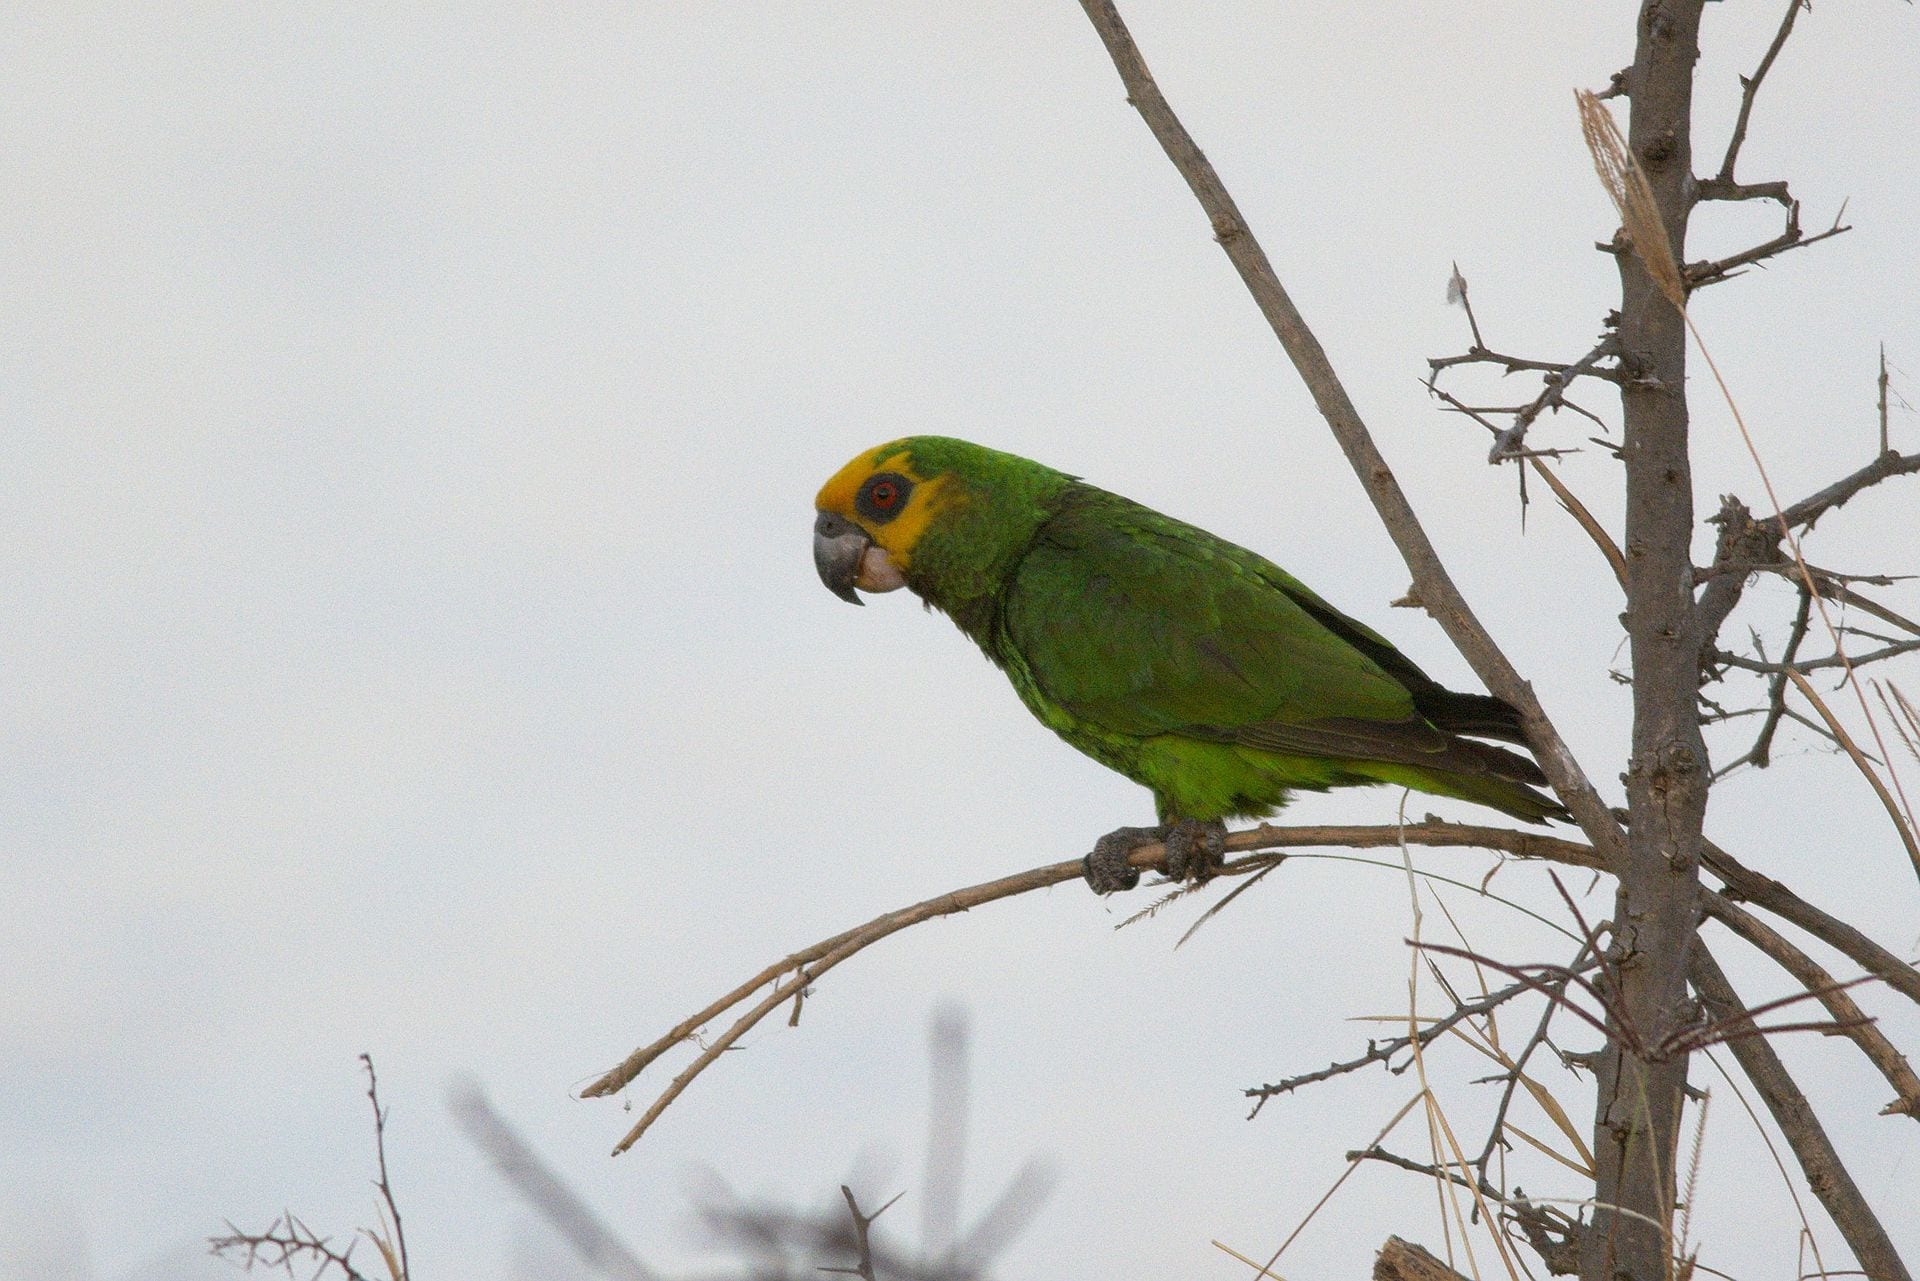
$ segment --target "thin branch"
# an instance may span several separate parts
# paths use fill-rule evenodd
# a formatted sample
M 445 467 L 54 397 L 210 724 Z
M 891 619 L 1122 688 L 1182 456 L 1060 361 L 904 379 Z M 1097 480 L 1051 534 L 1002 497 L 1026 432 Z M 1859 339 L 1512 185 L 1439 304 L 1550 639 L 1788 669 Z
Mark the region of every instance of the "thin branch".
M 1920 575 L 1846 572 L 1823 568 L 1809 562 L 1808 569 L 1816 581 L 1888 587 L 1916 580 Z M 1778 573 L 1784 566 L 1797 574 L 1797 568 L 1778 560 L 1746 563 L 1736 562 L 1716 562 L 1712 567 L 1694 570 L 1694 583 L 1703 584 L 1726 575 L 1746 576 L 1762 573 Z
M 899 1193 L 870 1215 L 863 1214 L 849 1186 L 844 1184 L 840 1187 L 852 1221 L 857 1259 L 851 1267 L 822 1267 L 819 1271 L 854 1276 L 866 1281 L 876 1281 L 870 1231 L 872 1223 L 899 1199 Z
M 1742 100 L 1725 155 L 1717 176 L 1719 183 L 1733 184 L 1735 163 L 1746 136 L 1754 101 L 1762 83 L 1791 33 L 1798 14 L 1807 0 L 1790 0 L 1777 32 L 1751 77 L 1742 77 Z M 1726 199 L 1725 195 L 1705 198 Z
M 769 966 L 627 1058 L 581 1090 L 581 1097 L 605 1097 L 626 1088 L 650 1064 L 771 984 L 772 988 L 680 1073 L 615 1148 L 616 1155 L 630 1147 L 684 1089 L 765 1016 L 850 956 L 911 925 L 1046 887 L 1082 879 L 1084 860 L 1072 859 L 947 893 L 883 915 L 794 953 Z M 1429 819 L 1418 824 L 1291 826 L 1262 825 L 1226 836 L 1225 851 L 1251 855 L 1226 863 L 1220 875 L 1247 875 L 1267 868 L 1283 854 L 1255 852 L 1315 847 L 1396 848 L 1402 844 L 1441 848 L 1478 848 L 1605 872 L 1602 858 L 1588 845 L 1531 832 Z M 1783 884 L 1749 869 L 1709 841 L 1702 862 L 1727 885 L 1726 896 L 1758 905 L 1805 930 L 1913 1000 L 1920 1003 L 1920 972 L 1852 927 L 1805 902 Z M 1149 871 L 1162 869 L 1165 846 L 1150 843 L 1130 853 L 1129 864 Z M 1705 896 L 1710 907 L 1717 895 L 1709 890 Z
M 1565 385 L 1580 377 L 1591 377 L 1617 383 L 1624 377 L 1617 369 L 1595 367 L 1598 360 L 1617 356 L 1617 349 L 1610 335 L 1586 355 L 1574 362 L 1558 361 L 1514 356 L 1491 350 L 1482 345 L 1476 335 L 1475 342 L 1462 354 L 1427 359 L 1433 373 L 1457 366 L 1480 363 L 1500 365 L 1508 374 L 1526 371 L 1538 371 L 1558 379 Z
M 1568 408 L 1587 417 L 1605 429 L 1605 422 L 1566 398 L 1566 390 L 1581 377 L 1592 377 L 1619 384 L 1625 377 L 1619 365 L 1620 350 L 1616 334 L 1609 328 L 1590 351 L 1574 362 L 1551 362 L 1511 356 L 1492 351 L 1485 347 L 1470 300 L 1467 283 L 1455 265 L 1448 296 L 1462 305 L 1473 335 L 1473 345 L 1462 355 L 1429 359 L 1428 389 L 1488 428 L 1495 438 L 1487 459 L 1492 464 L 1554 451 L 1528 451 L 1523 441 L 1532 423 L 1547 409 Z M 1509 373 L 1535 369 L 1544 372 L 1542 391 L 1526 405 L 1492 411 L 1512 415 L 1510 426 L 1500 428 L 1437 387 L 1439 375 L 1446 369 L 1469 363 L 1491 363 L 1500 365 Z M 1605 369 L 1598 367 L 1601 360 L 1614 360 L 1616 365 Z M 1549 478 L 1558 493 L 1565 489 Z
M 1394 1067 L 1390 1059 L 1411 1048 L 1416 1039 L 1424 1048 L 1466 1019 L 1485 1014 L 1514 999 L 1536 989 L 1532 982 L 1518 981 L 1471 1002 L 1459 1003 L 1445 1016 L 1426 1022 L 1416 1035 L 1393 1036 L 1384 1040 L 1370 1039 L 1364 1053 L 1350 1060 L 1332 1063 L 1325 1068 L 1293 1076 L 1278 1082 L 1245 1089 L 1244 1096 L 1258 1101 L 1247 1119 L 1252 1119 L 1271 1098 L 1378 1063 L 1385 1063 L 1395 1075 L 1405 1071 L 1411 1062 Z M 1592 968 L 1592 963 L 1587 963 L 1581 969 Z M 1583 946 L 1582 957 L 1588 949 Z
M 1477 1183 L 1450 1167 L 1439 1167 L 1400 1156 L 1376 1144 L 1370 1148 L 1346 1152 L 1345 1159 L 1351 1162 L 1374 1161 L 1428 1177 L 1445 1179 L 1463 1188 L 1476 1190 L 1497 1202 L 1504 1199 L 1500 1191 L 1484 1181 Z
M 1752 746 L 1740 760 L 1715 771 L 1715 782 L 1743 762 L 1763 769 L 1769 764 L 1772 740 L 1780 723 L 1788 711 L 1785 700 L 1787 683 L 1784 673 L 1776 673 L 1769 682 L 1768 704 L 1766 716 Z M 1792 663 L 1809 630 L 1811 615 L 1811 594 L 1802 589 L 1799 593 L 1796 614 L 1782 658 L 1783 662 Z
M 1778 516 L 1790 527 L 1810 529 L 1821 516 L 1839 507 L 1864 490 L 1893 477 L 1920 473 L 1920 452 L 1902 455 L 1891 450 L 1885 450 L 1862 468 L 1783 510 Z
M 1160 92 L 1111 0 L 1080 0 L 1110 54 L 1129 98 L 1205 211 L 1218 240 L 1300 374 L 1412 574 L 1416 595 L 1489 690 L 1519 710 L 1535 755 L 1554 788 L 1595 846 L 1610 858 L 1622 847 L 1622 835 L 1605 805 L 1526 682 L 1477 619 L 1435 551 L 1410 504 L 1318 342 L 1282 286 L 1266 256 L 1218 176 Z
M 1823 581 L 1816 574 L 1816 580 L 1827 595 L 1841 603 L 1900 628 L 1913 635 L 1920 636 L 1920 622 L 1906 617 L 1840 583 Z M 1786 576 L 1791 570 L 1784 566 L 1778 570 L 1772 571 Z
M 1376 1162 L 1449 1183 L 1474 1192 L 1500 1206 L 1505 1219 L 1521 1229 L 1528 1242 L 1557 1275 L 1577 1271 L 1576 1251 L 1584 1225 L 1557 1210 L 1527 1198 L 1518 1188 L 1504 1193 L 1483 1179 L 1469 1180 L 1451 1166 L 1418 1162 L 1389 1151 L 1376 1142 L 1366 1148 L 1346 1153 L 1350 1169 L 1362 1161 Z
M 1618 995 L 1617 975 L 1603 971 L 1600 982 L 1589 981 L 1559 965 L 1543 963 L 1511 965 L 1460 947 L 1409 940 L 1411 945 L 1428 952 L 1460 958 L 1521 980 L 1599 1031 L 1624 1052 L 1645 1063 L 1675 1062 L 1706 1047 L 1745 1038 L 1806 1031 L 1833 1034 L 1845 1032 L 1849 1026 L 1823 1019 L 1764 1025 L 1757 1024 L 1753 1017 L 1812 999 L 1825 999 L 1829 990 L 1806 991 L 1771 1000 L 1745 1011 L 1742 1020 L 1703 1020 L 1676 1028 L 1653 1040 L 1643 1035 Z M 1591 1013 L 1564 996 L 1568 983 L 1579 988 L 1601 1007 L 1601 1014 Z M 1835 991 L 1873 980 L 1872 974 L 1834 986 Z
M 1486 1180 L 1488 1166 L 1496 1150 L 1504 1144 L 1503 1132 L 1507 1115 L 1528 1062 L 1540 1045 L 1546 1042 L 1553 1016 L 1558 1009 L 1559 999 L 1548 998 L 1534 1031 L 1517 1056 L 1513 1058 L 1511 1068 L 1504 1073 L 1505 1081 L 1500 1100 L 1490 1127 L 1486 1144 L 1474 1163 L 1480 1177 Z M 1580 968 L 1592 944 L 1586 943 L 1575 959 L 1574 966 Z M 1558 989 L 1559 996 L 1563 998 L 1565 986 L 1563 982 Z
M 1606 529 L 1586 506 L 1546 463 L 1534 454 L 1527 454 L 1527 460 L 1533 469 L 1548 485 L 1562 506 L 1588 536 L 1607 562 L 1623 592 L 1626 585 L 1626 563 L 1623 555 Z M 1467 415 L 1497 437 L 1502 434 L 1502 429 L 1487 419 L 1482 412 L 1466 405 L 1450 393 L 1431 382 L 1422 382 L 1428 391 L 1458 411 Z
M 1889 377 L 1885 346 L 1883 341 L 1879 349 L 1879 368 L 1876 382 L 1878 392 L 1877 401 L 1880 455 L 1891 453 L 1889 426 Z
M 1896 1099 L 1881 1110 L 1883 1115 L 1905 1114 L 1920 1122 L 1920 1082 L 1908 1062 L 1826 970 L 1781 935 L 1750 914 L 1722 899 L 1709 906 L 1709 914 L 1775 961 L 1821 1001 L 1849 1039 L 1853 1041 L 1894 1090 Z
M 1817 670 L 1848 667 L 1857 668 L 1919 650 L 1920 639 L 1892 643 L 1880 649 L 1861 655 L 1835 654 L 1809 660 L 1769 662 L 1715 649 L 1709 654 L 1711 662 L 1752 672 L 1782 676 L 1789 672 L 1803 675 Z
M 1475 348 L 1484 348 L 1484 342 L 1471 305 L 1468 283 L 1460 271 L 1457 261 L 1451 263 L 1451 273 L 1448 289 L 1448 302 L 1457 302 L 1466 314 Z
M 1497 463 L 1520 450 L 1529 427 L 1546 408 L 1564 405 L 1564 391 L 1579 377 L 1588 376 L 1607 378 L 1618 383 L 1622 376 L 1618 370 L 1608 371 L 1594 368 L 1599 360 L 1617 358 L 1619 353 L 1617 336 L 1609 332 L 1588 353 L 1575 363 L 1549 372 L 1544 379 L 1545 386 L 1537 398 L 1515 414 L 1513 422 L 1496 440 L 1488 455 L 1489 463 Z
M 1709 839 L 1704 845 L 1703 864 L 1724 883 L 1723 897 L 1729 901 L 1752 903 L 1793 924 L 1834 949 L 1916 1003 L 1920 1003 L 1920 970 L 1873 941 L 1852 925 L 1814 907 L 1777 880 L 1753 871 Z M 1713 911 L 1713 895 L 1707 896 L 1708 913 Z
M 1730 1041 L 1730 1050 L 1768 1107 L 1798 1159 L 1810 1187 L 1840 1231 L 1872 1281 L 1913 1281 L 1898 1253 L 1828 1139 L 1818 1117 L 1764 1036 L 1747 1036 Z M 1706 948 L 1696 946 L 1690 957 L 1689 978 L 1704 1003 L 1717 1022 L 1732 1023 L 1749 1017 L 1729 982 Z
M 1900 614 L 1848 586 L 1845 577 L 1810 566 L 1806 577 L 1810 577 L 1823 595 L 1916 636 L 1920 636 L 1920 622 Z M 1796 564 L 1786 558 L 1769 563 L 1746 566 L 1747 573 L 1766 573 L 1785 578 L 1803 587 L 1805 580 Z M 1736 597 L 1740 591 L 1738 571 L 1723 578 L 1716 578 L 1700 598 L 1704 621 L 1714 621 L 1706 616 L 1709 593 L 1728 582 L 1734 583 L 1733 593 Z
M 316 1281 L 332 1268 L 338 1268 L 344 1281 L 370 1281 L 351 1264 L 352 1241 L 344 1251 L 334 1250 L 330 1238 L 321 1237 L 295 1215 L 284 1211 L 261 1233 L 244 1233 L 228 1222 L 229 1235 L 209 1239 L 210 1251 L 215 1257 L 229 1260 L 248 1273 L 257 1267 L 272 1271 L 282 1271 L 293 1278 L 295 1262 L 311 1262 L 316 1266 L 309 1281 Z
M 392 1255 L 397 1252 L 398 1268 L 394 1281 L 411 1281 L 406 1242 L 400 1214 L 390 1185 L 384 1143 L 386 1113 L 379 1103 L 375 1068 L 369 1053 L 361 1053 L 360 1058 L 368 1075 L 368 1096 L 374 1113 L 378 1175 L 376 1186 L 382 1197 L 392 1227 L 387 1239 L 368 1233 L 392 1265 Z
M 653 1061 L 768 985 L 771 989 L 678 1075 L 615 1148 L 616 1155 L 630 1147 L 687 1086 L 764 1017 L 842 961 L 898 931 L 932 918 L 963 912 L 990 902 L 1084 877 L 1084 860 L 1072 859 L 945 894 L 882 915 L 777 961 L 673 1028 L 665 1036 L 639 1049 L 581 1090 L 581 1097 L 604 1097 L 625 1088 Z M 1408 844 L 1496 849 L 1521 857 L 1543 858 L 1601 871 L 1601 862 L 1590 846 L 1534 833 L 1432 820 L 1416 825 L 1280 827 L 1266 825 L 1227 835 L 1227 852 L 1320 846 L 1379 848 Z M 1128 857 L 1131 866 L 1161 871 L 1165 847 L 1158 843 L 1140 846 Z M 1223 875 L 1248 874 L 1270 865 L 1273 855 L 1231 861 L 1220 870 Z
M 1702 654 L 1715 644 L 1720 627 L 1741 600 L 1749 573 L 1771 572 L 1791 579 L 1920 637 L 1920 624 L 1858 593 L 1840 576 L 1805 565 L 1790 534 L 1795 530 L 1810 531 L 1821 517 L 1869 488 L 1895 477 L 1920 473 L 1920 453 L 1904 455 L 1885 450 L 1866 465 L 1764 519 L 1756 519 L 1745 505 L 1731 496 L 1723 498 L 1719 512 L 1709 521 L 1719 527 L 1713 566 L 1705 572 L 1707 580 L 1695 603 Z M 1783 541 L 1796 550 L 1793 556 L 1782 554 Z
M 1740 267 L 1759 264 L 1789 250 L 1807 247 L 1851 230 L 1851 226 L 1842 224 L 1837 216 L 1834 224 L 1826 230 L 1806 236 L 1799 227 L 1797 202 L 1790 209 L 1786 228 L 1780 235 L 1723 258 L 1685 264 L 1683 275 L 1689 290 L 1696 290 L 1732 277 Z

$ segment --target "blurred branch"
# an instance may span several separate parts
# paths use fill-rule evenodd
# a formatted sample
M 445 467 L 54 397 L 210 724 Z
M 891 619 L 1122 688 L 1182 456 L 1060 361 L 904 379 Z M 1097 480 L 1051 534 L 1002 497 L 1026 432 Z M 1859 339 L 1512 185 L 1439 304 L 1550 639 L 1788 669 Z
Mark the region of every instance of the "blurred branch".
M 448 1105 L 465 1134 L 486 1156 L 507 1184 L 598 1274 L 619 1281 L 654 1281 L 655 1274 L 604 1224 L 582 1198 L 521 1138 L 508 1122 L 495 1111 L 478 1085 L 470 1082 L 454 1087 Z

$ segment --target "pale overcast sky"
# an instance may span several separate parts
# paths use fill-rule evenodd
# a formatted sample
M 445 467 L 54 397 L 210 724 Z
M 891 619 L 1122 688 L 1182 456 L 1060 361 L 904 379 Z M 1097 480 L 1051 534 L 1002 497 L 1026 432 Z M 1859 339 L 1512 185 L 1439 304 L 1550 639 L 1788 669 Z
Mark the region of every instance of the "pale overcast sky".
M 1408 579 L 1304 394 L 1073 3 L 311 5 L 262 1 L 182 6 L 15 3 L 0 13 L 0 894 L 0 1278 L 163 1281 L 230 1275 L 196 1252 L 225 1219 L 260 1226 L 285 1206 L 339 1234 L 373 1218 L 371 1137 L 356 1054 L 373 1053 L 392 1112 L 389 1153 L 420 1281 L 541 1276 L 550 1248 L 446 1113 L 447 1083 L 468 1073 L 612 1226 L 663 1268 L 702 1258 L 687 1195 L 709 1172 L 744 1192 L 824 1206 L 850 1171 L 875 1201 L 918 1188 L 929 1012 L 951 1000 L 972 1011 L 976 1065 L 967 1203 L 976 1212 L 1034 1155 L 1058 1173 L 1057 1190 L 1000 1275 L 1244 1278 L 1211 1239 L 1264 1259 L 1414 1087 L 1412 1077 L 1355 1076 L 1276 1103 L 1249 1124 L 1240 1089 L 1351 1055 L 1404 1000 L 1409 902 L 1399 873 L 1332 860 L 1290 863 L 1175 953 L 1198 902 L 1116 933 L 1148 894 L 1103 903 L 1076 884 L 912 930 L 832 974 L 795 1031 L 769 1023 L 698 1083 L 631 1155 L 606 1157 L 633 1114 L 569 1091 L 773 958 L 895 905 L 1084 851 L 1097 834 L 1151 814 L 1146 794 L 1052 739 L 952 627 L 900 595 L 850 610 L 816 582 L 808 545 L 813 491 L 855 450 L 910 431 L 954 433 L 1046 460 L 1264 551 L 1455 685 L 1472 678 L 1428 619 L 1389 607 Z M 1572 98 L 1630 60 L 1630 4 L 1154 4 L 1122 6 L 1165 89 L 1237 195 L 1472 598 L 1603 788 L 1616 789 L 1626 731 L 1615 588 L 1587 543 L 1547 501 L 1520 524 L 1511 472 L 1487 469 L 1479 430 L 1435 411 L 1417 381 L 1466 335 L 1444 285 L 1458 260 L 1490 343 L 1526 354 L 1578 356 L 1613 299 L 1612 214 L 1581 144 Z M 1845 211 L 1856 231 L 1703 295 L 1695 311 L 1785 491 L 1807 492 L 1870 456 L 1876 346 L 1884 340 L 1908 401 L 1919 387 L 1920 17 L 1890 0 L 1805 13 L 1762 96 L 1741 176 L 1792 179 L 1811 229 Z M 1914 874 L 1856 773 L 1790 734 L 1776 766 L 1715 792 L 1714 837 L 1910 956 L 1920 930 Z M 1739 1104 L 1716 1089 L 1694 1222 L 1707 1264 L 1745 1278 L 1793 1275 L 1792 1206 Z M 1890 1230 L 1919 1257 L 1920 1135 L 1848 1047 L 1802 1038 L 1785 1047 Z M 1414 1175 L 1364 1168 L 1282 1260 L 1286 1276 L 1360 1276 L 1389 1231 L 1440 1247 L 1432 1189 Z M 1920 501 L 1911 482 L 1824 521 L 1809 549 L 1840 569 L 1903 572 L 1920 560 Z M 1706 172 L 1781 2 L 1710 5 L 1699 87 Z M 1761 495 L 1722 406 L 1700 394 L 1698 498 Z M 1476 945 L 1515 959 L 1562 958 L 1549 933 L 1458 892 L 1447 899 Z M 1464 1130 L 1485 1124 L 1484 1063 L 1459 1046 L 1435 1065 Z M 1771 235 L 1776 215 L 1757 204 L 1700 218 L 1695 256 Z M 1304 798 L 1294 818 L 1390 821 L 1396 793 Z M 1590 446 L 1564 475 L 1617 528 L 1616 468 Z M 1787 980 L 1713 934 L 1747 996 L 1783 995 Z M 1786 593 L 1760 589 L 1738 623 L 1781 634 Z M 1920 1049 L 1915 1011 L 1864 992 L 1898 1042 Z M 1515 866 L 1495 886 L 1550 910 L 1544 874 Z M 1429 851 L 1421 866 L 1477 883 L 1487 857 Z M 1579 1185 L 1535 1158 L 1517 1176 L 1541 1196 Z M 1583 445 L 1589 425 L 1559 421 L 1537 443 Z M 1895 443 L 1920 444 L 1920 422 L 1899 407 Z

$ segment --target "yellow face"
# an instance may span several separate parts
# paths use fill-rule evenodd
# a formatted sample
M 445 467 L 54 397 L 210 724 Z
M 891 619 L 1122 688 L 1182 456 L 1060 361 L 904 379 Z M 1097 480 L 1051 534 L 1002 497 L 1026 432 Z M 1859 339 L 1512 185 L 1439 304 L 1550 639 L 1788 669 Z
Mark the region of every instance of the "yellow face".
M 914 547 L 934 517 L 958 496 L 949 486 L 951 475 L 925 476 L 914 468 L 912 456 L 905 443 L 896 441 L 858 455 L 823 486 L 816 498 L 816 510 L 842 517 L 857 526 L 899 571 L 909 567 Z

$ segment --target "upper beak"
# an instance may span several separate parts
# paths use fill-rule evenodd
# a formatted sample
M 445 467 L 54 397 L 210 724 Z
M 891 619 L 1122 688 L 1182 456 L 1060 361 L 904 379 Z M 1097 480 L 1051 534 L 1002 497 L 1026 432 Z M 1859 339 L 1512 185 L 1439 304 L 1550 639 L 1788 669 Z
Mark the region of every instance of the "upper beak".
M 824 585 L 838 597 L 856 605 L 865 604 L 854 590 L 865 552 L 872 544 L 867 534 L 846 518 L 831 512 L 821 512 L 815 521 L 813 547 L 816 569 Z

